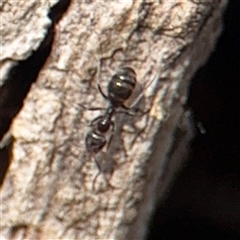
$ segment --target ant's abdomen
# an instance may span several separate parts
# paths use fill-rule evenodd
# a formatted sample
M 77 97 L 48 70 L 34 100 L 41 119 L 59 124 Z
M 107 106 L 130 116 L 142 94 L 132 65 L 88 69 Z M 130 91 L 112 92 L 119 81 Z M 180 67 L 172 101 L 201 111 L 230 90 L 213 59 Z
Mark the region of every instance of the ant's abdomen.
M 108 86 L 108 97 L 113 106 L 117 107 L 122 105 L 130 96 L 131 95 L 136 84 L 136 75 L 135 71 L 131 68 L 130 67 L 126 67 L 121 69 L 111 78 L 111 80 Z

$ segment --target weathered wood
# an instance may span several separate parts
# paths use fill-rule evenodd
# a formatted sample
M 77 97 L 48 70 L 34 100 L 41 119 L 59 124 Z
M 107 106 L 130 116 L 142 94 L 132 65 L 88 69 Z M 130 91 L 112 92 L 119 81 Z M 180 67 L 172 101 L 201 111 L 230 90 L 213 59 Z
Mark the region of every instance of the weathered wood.
M 36 82 L 32 86 L 22 109 L 13 121 L 10 131 L 14 139 L 11 164 L 1 191 L 2 201 L 1 235 L 9 239 L 142 239 L 147 229 L 147 223 L 157 198 L 164 199 L 166 189 L 174 178 L 175 173 L 180 168 L 187 150 L 187 144 L 193 134 L 183 107 L 186 100 L 189 81 L 197 69 L 205 62 L 212 50 L 221 29 L 221 14 L 227 1 L 158 1 L 148 2 L 134 1 L 85 3 L 76 0 L 71 3 L 67 12 L 56 26 L 54 43 L 51 53 Z M 100 84 L 104 90 L 112 74 L 122 65 L 133 67 L 143 88 L 152 78 L 157 78 L 144 92 L 144 102 L 141 106 L 146 109 L 151 108 L 150 112 L 142 117 L 117 114 L 115 121 L 116 129 L 113 135 L 113 143 L 96 157 L 103 171 L 95 179 L 98 170 L 93 158 L 86 153 L 84 142 L 85 135 L 89 129 L 87 125 L 99 112 L 85 110 L 80 106 L 95 107 L 107 107 L 107 102 L 102 97 L 97 88 L 97 76 L 100 76 Z M 18 10 L 34 15 L 39 8 L 26 7 Z M 29 20 L 25 13 L 21 18 L 16 19 L 23 27 Z M 27 39 L 34 35 L 35 28 L 25 34 Z M 6 14 L 13 14 L 10 7 Z M 28 46 L 21 43 L 23 49 Z

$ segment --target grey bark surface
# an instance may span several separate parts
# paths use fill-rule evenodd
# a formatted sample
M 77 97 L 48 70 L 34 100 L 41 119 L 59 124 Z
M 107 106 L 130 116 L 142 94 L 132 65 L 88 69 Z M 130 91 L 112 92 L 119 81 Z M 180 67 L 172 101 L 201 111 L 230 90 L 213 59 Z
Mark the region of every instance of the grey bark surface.
M 189 82 L 194 73 L 206 60 L 213 49 L 221 30 L 221 17 L 226 1 L 159 1 L 147 2 L 135 1 L 85 2 L 73 0 L 66 13 L 55 27 L 55 37 L 51 53 L 24 102 L 23 107 L 12 123 L 10 132 L 14 139 L 10 167 L 1 190 L 1 218 L 0 235 L 7 239 L 143 239 L 146 233 L 148 221 L 157 199 L 164 200 L 167 189 L 184 161 L 188 145 L 192 135 L 190 120 L 183 107 L 186 101 Z M 123 113 L 116 114 L 113 140 L 110 146 L 94 156 L 86 152 L 84 140 L 86 134 L 90 129 L 87 124 L 105 111 L 89 111 L 80 106 L 93 107 L 107 107 L 108 103 L 101 95 L 97 88 L 98 80 L 105 93 L 110 77 L 122 66 L 130 66 L 136 70 L 138 80 L 145 91 L 141 107 L 151 110 L 144 116 L 129 116 Z M 16 10 L 29 14 L 16 15 L 14 20 L 22 26 L 22 39 L 33 39 L 38 28 L 32 27 L 30 32 L 26 22 L 42 29 L 48 25 L 41 23 L 49 21 L 44 4 L 35 8 L 27 4 Z M 25 58 L 29 55 L 25 53 L 15 56 L 13 52 L 2 59 L 2 67 L 7 69 L 8 63 Z M 1 7 L 7 16 L 13 14 L 11 7 L 7 8 L 10 1 L 5 1 Z M 36 16 L 36 12 L 45 13 L 45 20 L 33 19 L 26 16 Z M 27 42 L 21 42 L 21 49 L 27 49 L 31 53 L 33 46 Z M 5 50 L 11 49 L 11 34 L 6 41 Z M 100 175 L 94 159 L 98 161 L 101 168 Z M 5 75 L 2 79 L 7 78 L 7 70 L 1 70 Z M 152 79 L 155 79 L 151 85 L 145 88 Z

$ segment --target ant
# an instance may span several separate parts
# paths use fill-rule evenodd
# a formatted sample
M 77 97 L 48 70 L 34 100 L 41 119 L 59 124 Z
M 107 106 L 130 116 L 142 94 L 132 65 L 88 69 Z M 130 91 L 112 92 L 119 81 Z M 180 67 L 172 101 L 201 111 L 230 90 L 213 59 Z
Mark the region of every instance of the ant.
M 112 133 L 114 130 L 114 124 L 112 118 L 117 108 L 121 107 L 128 110 L 124 103 L 130 96 L 136 84 L 136 73 L 132 68 L 128 67 L 124 67 L 118 71 L 115 75 L 113 75 L 108 85 L 108 95 L 105 95 L 98 83 L 98 88 L 102 96 L 109 101 L 110 104 L 106 110 L 104 115 L 102 115 L 94 119 L 90 124 L 92 130 L 88 132 L 85 141 L 86 147 L 88 152 L 95 153 L 99 152 L 105 145 L 107 141 L 105 135 L 108 130 L 112 127 Z M 91 108 L 90 110 L 101 110 L 105 108 Z M 109 145 L 111 141 L 111 136 L 108 144 Z M 129 112 L 124 112 L 127 113 Z
M 102 96 L 109 102 L 109 106 L 106 108 L 90 108 L 82 107 L 88 110 L 105 110 L 104 114 L 93 119 L 90 124 L 91 130 L 87 134 L 85 140 L 85 145 L 88 152 L 92 154 L 96 154 L 101 151 L 107 142 L 107 149 L 111 142 L 115 126 L 112 118 L 115 113 L 124 113 L 129 115 L 136 116 L 136 112 L 130 112 L 134 105 L 136 105 L 143 95 L 143 91 L 137 98 L 130 107 L 125 106 L 124 104 L 131 96 L 136 85 L 136 73 L 132 68 L 128 67 L 122 67 L 117 73 L 112 76 L 107 88 L 107 95 L 103 92 L 99 83 L 98 84 L 98 89 Z M 97 160 L 94 158 L 96 164 L 100 172 L 101 171 L 101 167 Z M 106 134 L 112 127 L 110 136 L 107 140 Z M 125 111 L 118 111 L 119 107 L 125 109 Z M 148 112 L 148 111 L 141 113 L 140 117 L 141 116 Z M 94 183 L 98 175 L 97 174 L 93 183 Z M 152 83 L 153 79 L 149 85 Z

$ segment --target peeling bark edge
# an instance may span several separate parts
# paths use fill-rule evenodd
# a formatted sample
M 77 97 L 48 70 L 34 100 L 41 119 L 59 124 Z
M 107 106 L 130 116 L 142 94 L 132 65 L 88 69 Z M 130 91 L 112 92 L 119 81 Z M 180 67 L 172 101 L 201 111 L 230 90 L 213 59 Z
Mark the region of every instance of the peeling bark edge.
M 12 121 L 17 114 L 21 109 L 23 105 L 24 100 L 28 93 L 30 89 L 32 84 L 37 80 L 39 72 L 40 72 L 47 60 L 51 52 L 53 41 L 54 43 L 54 30 L 56 25 L 67 10 L 70 4 L 71 0 L 61 0 L 53 7 L 49 11 L 48 15 L 52 22 L 51 26 L 49 28 L 47 33 L 38 50 L 34 51 L 31 56 L 27 59 L 22 61 L 17 62 L 15 66 L 9 71 L 8 77 L 0 88 L 0 144 L 1 142 L 4 144 L 3 138 L 9 129 Z M 0 148 L 0 160 L 5 166 L 0 173 L 0 185 L 2 185 L 6 172 L 10 163 L 9 160 L 9 152 L 11 152 L 11 145 L 7 145 Z M 6 153 L 6 148 L 8 149 Z

